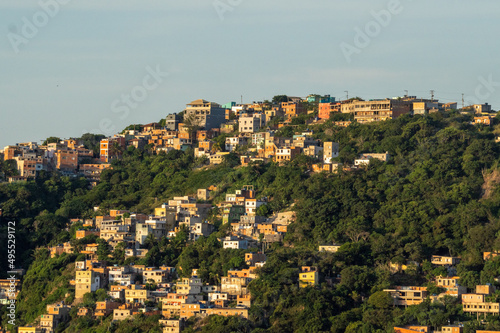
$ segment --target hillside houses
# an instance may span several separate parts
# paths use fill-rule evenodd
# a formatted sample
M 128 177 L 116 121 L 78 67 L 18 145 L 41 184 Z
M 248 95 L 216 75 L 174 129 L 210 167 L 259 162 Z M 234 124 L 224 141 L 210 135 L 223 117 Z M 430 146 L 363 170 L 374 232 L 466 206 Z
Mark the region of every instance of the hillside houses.
M 205 158 L 210 165 L 220 165 L 229 152 L 236 152 L 242 156 L 241 163 L 246 165 L 249 161 L 275 162 L 281 164 L 291 161 L 301 154 L 315 158 L 319 162 L 312 168 L 314 172 L 336 172 L 339 168 L 334 160 L 338 155 L 340 148 L 337 143 L 322 142 L 313 138 L 314 130 L 303 133 L 295 133 L 290 138 L 276 136 L 276 129 L 291 125 L 292 119 L 306 115 L 309 111 L 304 107 L 305 103 L 314 103 L 318 116 L 317 120 L 325 121 L 333 114 L 350 113 L 356 122 L 365 123 L 395 118 L 407 114 L 420 114 L 424 115 L 434 112 L 442 112 L 456 108 L 456 103 L 441 103 L 436 100 L 419 99 L 413 96 L 395 99 L 385 99 L 365 101 L 356 99 L 336 101 L 334 97 L 325 96 L 320 98 L 308 98 L 289 97 L 288 101 L 275 104 L 260 102 L 248 104 L 237 104 L 233 102 L 222 105 L 202 99 L 195 100 L 187 104 L 183 114 L 169 114 L 162 123 L 152 123 L 138 126 L 102 139 L 94 150 L 88 149 L 81 139 L 62 140 L 41 145 L 34 142 L 21 143 L 4 147 L 0 152 L 4 160 L 14 160 L 19 176 L 9 177 L 11 182 L 33 179 L 42 171 L 50 172 L 56 170 L 65 175 L 80 175 L 88 179 L 91 186 L 97 185 L 103 172 L 112 167 L 111 162 L 122 157 L 124 151 L 131 147 L 157 154 L 192 148 L 195 158 Z M 466 107 L 464 111 L 475 113 L 474 123 L 491 125 L 493 121 L 491 106 L 486 103 Z M 352 162 L 355 167 L 366 165 L 370 159 L 362 156 Z M 223 145 L 216 144 L 216 138 L 223 133 L 233 134 L 225 138 Z M 335 126 L 349 126 L 353 121 L 334 121 Z

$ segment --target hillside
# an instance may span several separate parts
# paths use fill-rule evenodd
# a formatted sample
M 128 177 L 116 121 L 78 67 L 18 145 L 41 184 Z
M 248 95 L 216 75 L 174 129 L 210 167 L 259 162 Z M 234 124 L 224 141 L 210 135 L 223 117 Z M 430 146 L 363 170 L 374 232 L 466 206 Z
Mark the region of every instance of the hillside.
M 458 299 L 450 296 L 434 303 L 429 299 L 418 305 L 402 308 L 392 307 L 392 301 L 383 290 L 396 286 L 423 286 L 436 291 L 435 278 L 443 274 L 443 269 L 430 265 L 432 254 L 462 257 L 455 269 L 462 286 L 472 290 L 479 284 L 499 285 L 500 258 L 483 261 L 483 252 L 500 251 L 500 192 L 498 188 L 500 147 L 495 141 L 498 128 L 471 125 L 470 116 L 450 112 L 425 116 L 405 116 L 383 122 L 336 127 L 331 120 L 316 126 L 298 122 L 295 128 L 289 127 L 280 131 L 313 130 L 315 140 L 339 142 L 340 152 L 336 162 L 350 164 L 362 153 L 390 153 L 388 162 L 374 160 L 366 167 L 334 173 L 314 173 L 310 171 L 315 159 L 302 155 L 283 165 L 272 162 L 241 166 L 238 158 L 228 158 L 219 166 L 204 166 L 202 160 L 194 158 L 192 149 L 155 155 L 131 147 L 102 174 L 100 183 L 91 190 L 85 178 L 70 178 L 48 173 L 24 184 L 0 184 L 2 234 L 6 235 L 7 221 L 17 222 L 17 264 L 27 270 L 17 304 L 19 323 L 31 324 L 48 303 L 64 300 L 72 303 L 75 289 L 68 282 L 77 254 L 65 255 L 51 259 L 42 248 L 69 241 L 75 243 L 75 227 L 69 228 L 69 219 L 95 217 L 115 208 L 148 214 L 175 196 L 194 195 L 198 189 L 212 186 L 218 188 L 209 203 L 216 204 L 245 185 L 252 185 L 260 198 L 267 198 L 269 202 L 259 208 L 258 213 L 265 216 L 291 209 L 296 212 L 297 221 L 290 225 L 283 241 L 272 244 L 266 251 L 267 261 L 249 285 L 252 301 L 248 319 L 212 316 L 199 320 L 189 319 L 186 332 L 393 332 L 393 327 L 416 323 L 437 328 L 450 322 L 466 322 L 464 332 L 475 332 L 474 328 L 500 329 L 500 317 L 488 317 L 487 324 L 480 323 L 475 315 L 464 313 Z M 230 270 L 244 268 L 244 254 L 251 251 L 223 249 L 218 239 L 228 234 L 228 225 L 222 225 L 215 212 L 207 218 L 218 228 L 212 235 L 190 242 L 182 231 L 172 238 L 151 241 L 148 254 L 136 263 L 154 267 L 164 265 L 176 267 L 180 277 L 189 276 L 194 268 L 203 280 L 213 285 Z M 72 311 L 71 320 L 58 330 L 70 332 L 99 332 L 111 327 L 114 332 L 159 331 L 158 318 L 139 315 L 132 323 L 111 324 L 109 318 L 101 322 L 80 318 Z M 319 272 L 319 284 L 306 288 L 299 288 L 299 273 L 302 266 L 316 266 Z M 122 265 L 127 261 L 116 252 L 100 253 L 113 264 Z M 336 253 L 318 252 L 318 245 L 343 244 Z M 6 253 L 2 251 L 0 257 L 0 271 L 6 272 Z M 2 328 L 7 324 L 6 311 L 2 308 Z M 500 300 L 500 292 L 490 296 L 493 301 Z M 390 264 L 404 266 L 408 268 L 393 270 Z

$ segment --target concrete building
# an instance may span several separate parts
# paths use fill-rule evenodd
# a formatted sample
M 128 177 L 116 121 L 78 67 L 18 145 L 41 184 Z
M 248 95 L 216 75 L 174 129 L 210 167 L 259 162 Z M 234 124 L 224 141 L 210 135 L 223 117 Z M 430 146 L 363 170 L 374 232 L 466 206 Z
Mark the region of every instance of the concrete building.
M 281 108 L 283 111 L 286 119 L 290 119 L 298 116 L 302 114 L 306 114 L 307 112 L 306 108 L 299 102 L 282 102 L 281 104 Z
M 151 295 L 151 291 L 145 289 L 145 285 L 131 284 L 133 285 L 128 286 L 128 289 L 125 289 L 125 299 L 127 303 L 144 303 L 147 301 L 152 299 Z
M 178 124 L 180 123 L 181 117 L 178 115 L 174 113 L 172 114 L 167 115 L 166 120 L 165 126 L 167 130 L 172 131 L 176 131 L 178 128 Z
M 85 270 L 76 270 L 75 287 L 75 299 L 82 299 L 85 294 L 90 292 L 94 292 L 98 289 L 102 287 L 103 283 L 102 278 L 102 274 L 90 269 Z
M 487 103 L 483 104 L 476 104 L 472 105 L 472 108 L 475 113 L 490 113 L 492 109 L 491 110 L 491 105 L 490 105 Z
M 365 123 L 397 118 L 402 115 L 411 113 L 413 105 L 412 101 L 403 101 L 392 99 L 385 99 L 387 100 L 365 101 L 353 101 L 349 106 L 348 112 L 354 113 L 354 119 L 360 123 Z
M 299 287 L 303 288 L 316 285 L 319 283 L 319 273 L 317 267 L 306 266 L 302 266 L 301 268 L 301 272 L 299 274 Z
M 225 121 L 225 109 L 220 106 L 219 104 L 207 101 L 202 99 L 198 99 L 188 104 L 185 110 L 184 121 L 189 118 L 193 118 L 197 125 L 207 130 L 220 127 Z
M 369 164 L 372 159 L 376 159 L 382 161 L 382 162 L 386 162 L 388 161 L 390 156 L 388 152 L 382 154 L 370 153 L 361 154 L 358 159 L 354 160 L 356 166 L 367 165 Z
M 435 265 L 446 266 L 452 266 L 456 265 L 460 262 L 460 258 L 459 257 L 443 256 L 433 255 L 431 259 L 431 263 Z
M 266 119 L 265 114 L 257 113 L 253 114 L 244 114 L 240 116 L 238 121 L 239 123 L 239 132 L 242 133 L 253 133 L 258 132 L 261 128 L 265 126 Z
M 183 331 L 184 327 L 184 321 L 182 320 L 160 320 L 159 323 L 160 325 L 163 329 L 163 333 L 180 333 Z
M 201 279 L 196 277 L 193 277 L 189 278 L 183 278 L 177 281 L 176 286 L 176 288 L 177 294 L 182 295 L 197 295 L 201 293 L 202 285 Z
M 297 147 L 293 147 L 289 146 L 291 147 L 282 147 L 277 149 L 275 155 L 274 159 L 276 163 L 282 164 L 288 161 L 292 160 L 301 153 L 301 148 Z
M 329 252 L 336 253 L 339 249 L 342 246 L 340 245 L 320 245 L 318 250 L 320 251 L 318 252 Z
M 406 307 L 412 305 L 417 305 L 423 302 L 426 298 L 428 294 L 426 287 L 403 286 L 399 286 L 394 289 L 389 289 L 383 290 L 389 293 L 393 298 L 395 306 L 404 306 Z
M 329 102 L 325 103 L 319 103 L 318 106 L 318 118 L 321 119 L 329 119 L 332 112 L 340 112 L 341 110 L 341 105 L 340 103 L 332 102 Z
M 227 236 L 223 241 L 223 248 L 226 249 L 247 249 L 248 247 L 248 242 L 247 240 L 240 237 L 231 236 Z
M 115 158 L 119 158 L 122 154 L 122 150 L 125 149 L 125 137 L 113 137 L 111 138 L 106 138 L 101 140 L 100 145 L 100 161 L 104 163 L 108 163 Z
M 331 164 L 332 163 L 332 159 L 338 157 L 339 153 L 339 143 L 333 142 L 324 142 L 323 145 L 323 162 L 327 164 Z
M 459 278 L 458 276 L 452 277 L 441 277 L 441 276 L 436 278 L 436 286 L 439 287 L 446 289 L 445 294 L 448 295 L 458 297 L 463 294 L 467 292 L 467 288 L 459 285 L 460 276 Z
M 227 137 L 225 143 L 225 150 L 230 152 L 234 151 L 237 146 L 242 146 L 247 144 L 248 142 L 248 138 L 246 137 L 236 136 L 238 137 Z

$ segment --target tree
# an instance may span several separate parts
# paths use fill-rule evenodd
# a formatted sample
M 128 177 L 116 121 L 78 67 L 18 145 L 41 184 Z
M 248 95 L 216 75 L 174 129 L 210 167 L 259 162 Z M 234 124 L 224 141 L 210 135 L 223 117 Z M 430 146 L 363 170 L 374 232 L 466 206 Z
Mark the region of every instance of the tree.
M 273 97 L 272 101 L 273 105 L 279 105 L 283 102 L 288 102 L 288 96 L 286 95 L 277 95 Z
M 52 137 L 49 137 L 41 144 L 45 146 L 46 145 L 52 143 L 58 143 L 62 140 L 60 138 L 51 136 Z
M 389 293 L 383 291 L 379 291 L 374 293 L 369 297 L 368 302 L 369 305 L 377 309 L 388 309 L 392 307 L 393 305 L 393 300 Z

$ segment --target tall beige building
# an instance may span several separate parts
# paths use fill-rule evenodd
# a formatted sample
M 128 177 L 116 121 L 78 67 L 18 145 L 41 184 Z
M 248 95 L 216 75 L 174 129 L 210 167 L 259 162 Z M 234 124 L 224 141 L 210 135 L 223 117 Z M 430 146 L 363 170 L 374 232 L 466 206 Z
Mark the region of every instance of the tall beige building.
M 197 125 L 206 129 L 207 130 L 220 127 L 221 124 L 225 122 L 225 109 L 220 106 L 219 104 L 207 101 L 202 99 L 198 99 L 188 104 L 185 110 L 184 121 L 189 117 L 194 117 Z

